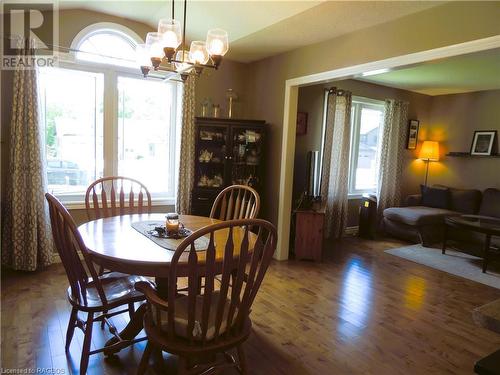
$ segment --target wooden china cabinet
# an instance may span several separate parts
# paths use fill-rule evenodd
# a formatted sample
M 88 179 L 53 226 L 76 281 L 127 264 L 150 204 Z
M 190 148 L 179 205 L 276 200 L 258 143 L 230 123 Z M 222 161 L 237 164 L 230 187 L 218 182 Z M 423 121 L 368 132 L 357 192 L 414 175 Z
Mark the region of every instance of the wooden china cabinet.
M 217 195 L 223 188 L 235 184 L 247 185 L 251 186 L 261 194 L 263 184 L 265 145 L 265 121 L 196 117 L 195 122 L 196 129 L 194 186 L 191 198 L 191 214 L 202 216 L 209 216 L 212 205 Z

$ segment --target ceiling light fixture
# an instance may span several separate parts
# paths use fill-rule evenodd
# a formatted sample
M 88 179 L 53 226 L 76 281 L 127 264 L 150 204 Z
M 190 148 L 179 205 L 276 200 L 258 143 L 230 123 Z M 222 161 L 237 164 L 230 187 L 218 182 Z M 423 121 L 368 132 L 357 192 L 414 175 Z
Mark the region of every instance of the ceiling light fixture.
M 187 50 L 185 41 L 186 35 L 186 20 L 187 0 L 184 0 L 183 31 L 179 21 L 175 20 L 175 0 L 172 0 L 172 18 L 168 19 L 160 19 L 157 32 L 150 32 L 146 34 L 146 44 L 139 44 L 136 48 L 136 58 L 142 73 L 146 78 L 151 70 L 171 72 L 179 74 L 184 82 L 192 72 L 199 76 L 204 68 L 218 69 L 224 55 L 227 53 L 229 45 L 227 32 L 221 29 L 212 29 L 207 32 L 206 41 L 192 41 L 189 50 Z

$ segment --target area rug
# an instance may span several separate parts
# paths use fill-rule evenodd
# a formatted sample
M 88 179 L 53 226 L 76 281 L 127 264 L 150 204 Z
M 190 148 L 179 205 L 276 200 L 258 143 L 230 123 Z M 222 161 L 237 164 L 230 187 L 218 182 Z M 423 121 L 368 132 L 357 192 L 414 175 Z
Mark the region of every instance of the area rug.
M 488 264 L 488 269 L 486 273 L 482 273 L 482 259 L 468 254 L 448 249 L 444 255 L 441 253 L 441 249 L 424 247 L 419 244 L 386 250 L 385 252 L 417 263 L 461 277 L 493 287 L 500 289 L 500 270 L 492 263 Z

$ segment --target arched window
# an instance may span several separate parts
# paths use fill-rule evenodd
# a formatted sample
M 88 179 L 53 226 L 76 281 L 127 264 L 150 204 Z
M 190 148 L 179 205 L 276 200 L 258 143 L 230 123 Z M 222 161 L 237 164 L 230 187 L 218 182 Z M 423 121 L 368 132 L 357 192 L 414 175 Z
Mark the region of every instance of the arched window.
M 87 61 L 104 64 L 134 68 L 136 67 L 135 56 L 135 49 L 138 43 L 142 43 L 141 38 L 131 30 L 123 26 L 109 23 L 99 23 L 90 26 L 82 30 L 74 39 L 71 48 L 77 50 L 76 59 L 82 61 Z

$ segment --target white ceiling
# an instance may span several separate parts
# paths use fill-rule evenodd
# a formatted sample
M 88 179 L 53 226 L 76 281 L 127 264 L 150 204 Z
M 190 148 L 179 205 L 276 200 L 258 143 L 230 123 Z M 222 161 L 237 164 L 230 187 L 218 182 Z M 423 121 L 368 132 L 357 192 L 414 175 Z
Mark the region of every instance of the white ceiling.
M 204 40 L 207 29 L 219 27 L 228 31 L 230 38 L 230 49 L 228 57 L 237 61 L 248 62 L 260 59 L 310 44 L 315 43 L 364 28 L 387 22 L 441 4 L 441 2 L 427 1 L 276 1 L 255 0 L 251 1 L 234 0 L 229 1 L 188 0 L 187 40 Z M 86 9 L 118 16 L 145 23 L 156 29 L 158 19 L 171 16 L 171 1 L 105 1 L 91 0 L 83 1 L 59 0 L 59 9 Z M 182 19 L 183 1 L 176 1 L 176 19 Z
M 443 95 L 488 90 L 500 89 L 500 49 L 495 49 L 424 63 L 416 66 L 370 76 L 360 77 L 356 79 L 391 87 L 403 89 L 429 95 Z
M 251 34 L 234 42 L 231 50 L 233 59 L 244 61 L 253 61 L 311 44 L 317 43 L 356 31 L 383 23 L 442 4 L 434 1 L 327 1 L 303 12 Z

